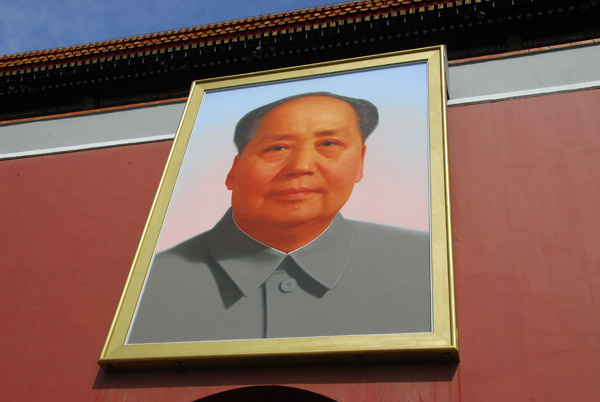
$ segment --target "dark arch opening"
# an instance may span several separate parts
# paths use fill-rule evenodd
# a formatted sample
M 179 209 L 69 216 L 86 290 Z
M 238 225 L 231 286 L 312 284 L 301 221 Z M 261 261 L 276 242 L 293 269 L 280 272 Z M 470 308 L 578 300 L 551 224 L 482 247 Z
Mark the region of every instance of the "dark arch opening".
M 193 402 L 234 402 L 238 401 L 251 402 L 278 402 L 282 401 L 291 402 L 338 402 L 332 399 L 310 391 L 284 386 L 252 386 L 242 388 L 234 389 L 222 392 L 199 399 Z

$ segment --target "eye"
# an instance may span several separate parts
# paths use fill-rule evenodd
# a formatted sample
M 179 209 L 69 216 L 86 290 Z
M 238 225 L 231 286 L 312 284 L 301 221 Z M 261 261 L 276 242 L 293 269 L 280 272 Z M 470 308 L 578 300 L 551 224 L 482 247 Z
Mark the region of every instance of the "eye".
M 281 151 L 286 149 L 287 147 L 283 145 L 273 145 L 275 146 L 271 146 L 265 149 L 265 152 Z
M 322 142 L 321 141 L 320 145 L 325 147 L 329 147 L 341 145 L 342 144 L 338 141 L 332 140 L 327 140 Z

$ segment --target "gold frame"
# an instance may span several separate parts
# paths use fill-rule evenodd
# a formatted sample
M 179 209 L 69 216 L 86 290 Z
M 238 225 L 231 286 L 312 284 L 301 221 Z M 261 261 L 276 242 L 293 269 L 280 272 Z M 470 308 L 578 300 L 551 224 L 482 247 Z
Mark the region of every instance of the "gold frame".
M 388 360 L 458 360 L 458 349 L 453 280 L 446 119 L 446 54 L 443 46 L 420 49 L 317 64 L 194 82 L 173 146 L 122 296 L 98 363 L 106 370 L 157 367 L 182 367 L 226 365 L 252 365 L 330 361 L 343 362 L 364 362 Z M 428 71 L 430 167 L 432 296 L 433 329 L 432 333 L 408 333 L 377 335 L 357 335 L 318 337 L 165 343 L 157 344 L 126 344 L 126 338 L 158 237 L 205 91 L 230 88 L 338 73 L 411 63 L 426 62 Z

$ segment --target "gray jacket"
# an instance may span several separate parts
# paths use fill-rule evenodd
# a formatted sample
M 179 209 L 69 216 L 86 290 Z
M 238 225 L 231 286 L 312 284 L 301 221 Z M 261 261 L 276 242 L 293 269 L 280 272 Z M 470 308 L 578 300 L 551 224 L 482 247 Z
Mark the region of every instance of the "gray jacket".
M 346 220 L 339 213 L 328 229 L 311 243 L 288 254 L 270 248 L 252 239 L 238 229 L 229 210 L 213 229 L 185 241 L 168 250 L 157 254 L 152 263 L 129 337 L 129 344 L 166 342 L 368 334 L 431 332 L 430 242 L 428 233 L 369 223 Z

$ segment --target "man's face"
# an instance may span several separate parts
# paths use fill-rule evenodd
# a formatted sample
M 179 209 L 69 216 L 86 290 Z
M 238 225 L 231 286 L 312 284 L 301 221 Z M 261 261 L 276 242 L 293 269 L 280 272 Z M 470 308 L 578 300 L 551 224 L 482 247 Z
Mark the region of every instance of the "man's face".
M 260 122 L 255 134 L 240 155 L 236 156 L 231 170 L 226 179 L 227 188 L 232 190 L 232 206 L 236 221 L 291 227 L 309 222 L 330 222 L 346 202 L 351 194 L 355 183 L 361 180 L 363 173 L 363 164 L 366 147 L 363 143 L 354 109 L 347 102 L 324 96 L 308 96 L 289 101 L 276 107 L 267 113 Z

